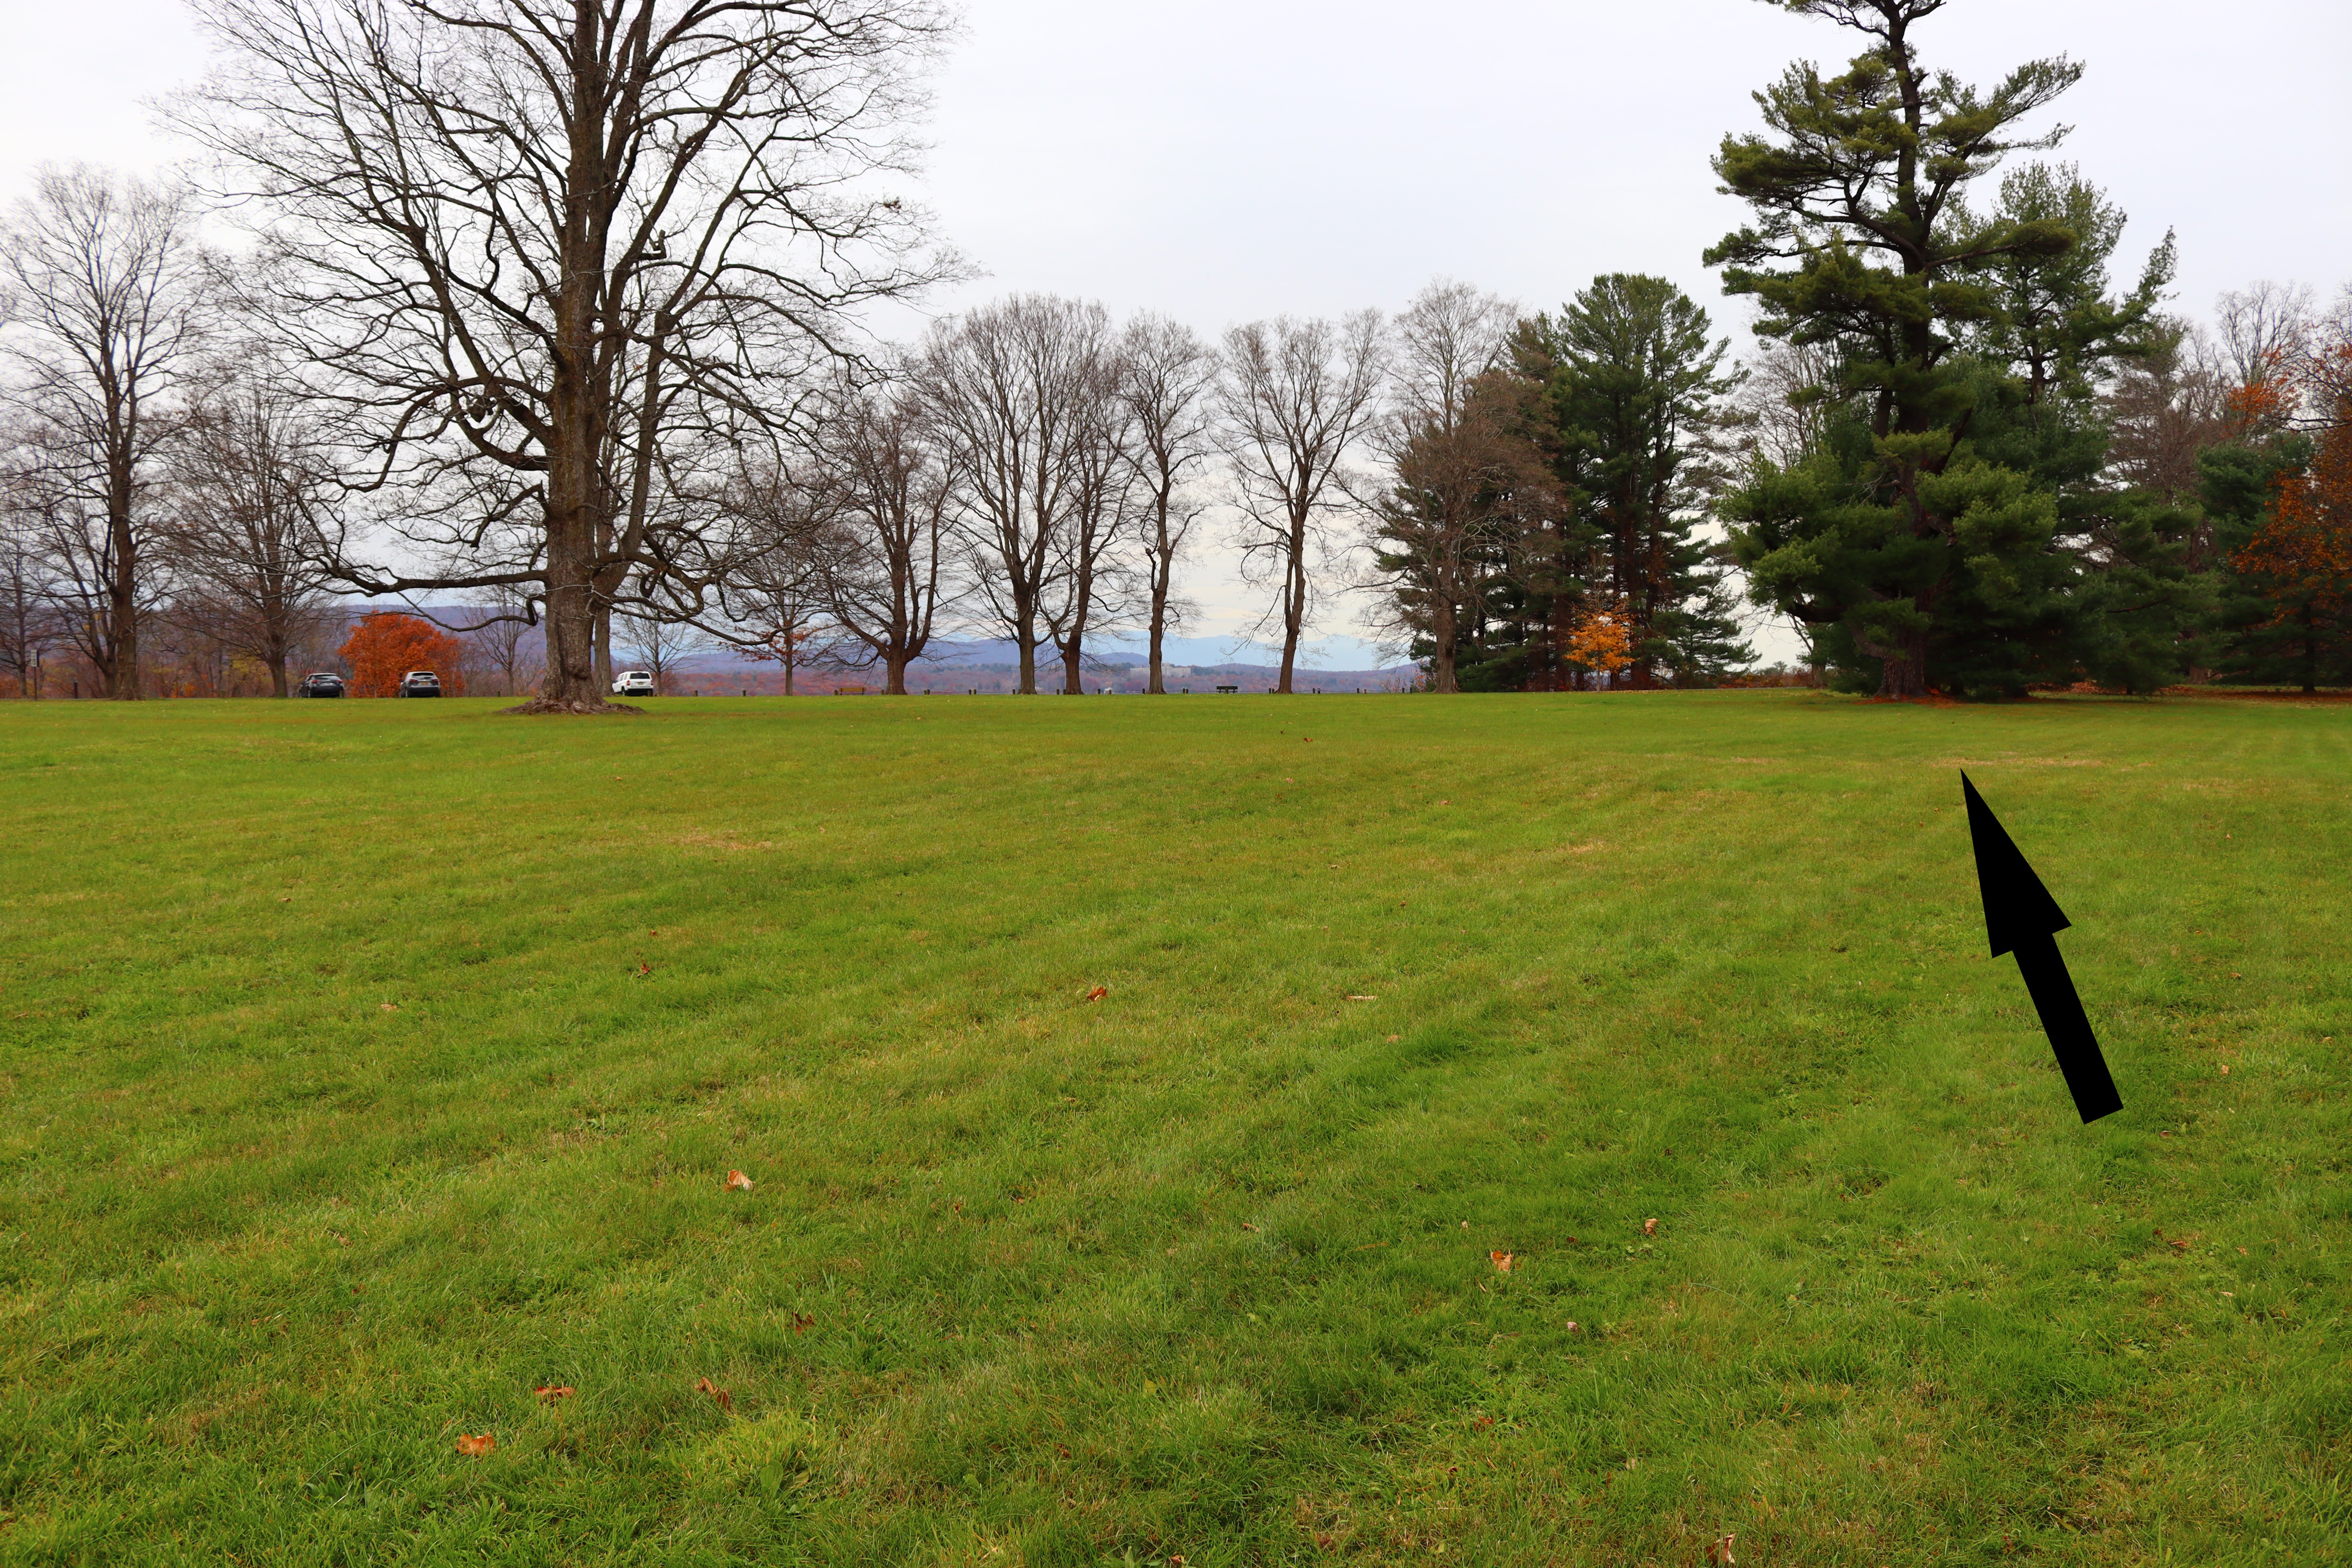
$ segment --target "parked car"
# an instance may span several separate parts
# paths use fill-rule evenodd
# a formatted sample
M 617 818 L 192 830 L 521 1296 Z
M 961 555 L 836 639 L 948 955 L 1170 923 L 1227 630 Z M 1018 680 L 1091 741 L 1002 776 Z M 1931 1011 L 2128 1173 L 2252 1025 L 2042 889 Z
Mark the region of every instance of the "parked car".
M 346 687 L 342 678 L 331 672 L 312 672 L 302 680 L 297 689 L 297 695 L 303 698 L 342 698 L 347 695 Z
M 397 695 L 404 698 L 438 698 L 444 695 L 436 675 L 430 671 L 412 671 L 405 674 L 401 682 Z
M 641 670 L 628 670 L 618 673 L 611 687 L 612 694 L 618 695 L 650 696 L 656 694 L 656 682 L 652 673 Z

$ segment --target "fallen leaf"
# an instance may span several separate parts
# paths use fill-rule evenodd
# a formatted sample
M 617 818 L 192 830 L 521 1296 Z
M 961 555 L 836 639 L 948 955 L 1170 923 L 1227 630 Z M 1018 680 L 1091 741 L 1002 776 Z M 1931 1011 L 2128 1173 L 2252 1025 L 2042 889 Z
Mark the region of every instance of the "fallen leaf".
M 641 962 L 638 973 L 641 977 L 649 975 L 653 972 L 650 963 Z
M 1099 1002 L 1108 996 L 1108 990 L 1106 986 L 1097 985 L 1088 992 L 1084 1000 L 1088 1003 Z
M 542 1403 L 551 1404 L 574 1394 L 575 1389 L 569 1385 L 540 1385 L 535 1388 L 534 1393 Z
M 1708 1562 L 1712 1564 L 1735 1564 L 1736 1560 L 1733 1554 L 1733 1544 L 1736 1540 L 1736 1534 L 1727 1533 L 1709 1545 L 1708 1552 Z
M 1499 1272 L 1507 1273 L 1515 1269 L 1517 1261 L 1515 1254 L 1508 1252 L 1496 1250 L 1490 1252 L 1490 1258 Z
M 1386 1043 L 1398 1043 L 1401 1039 L 1401 1035 L 1391 1034 L 1386 1037 Z
M 1461 1228 L 1467 1230 L 1471 1228 L 1471 1223 L 1465 1219 L 1461 1222 Z
M 1242 1229 L 1248 1232 L 1256 1233 L 1259 1227 L 1248 1222 L 1240 1222 Z
M 1355 1002 L 1370 1002 L 1378 1000 L 1376 996 L 1368 994 L 1349 994 L 1346 999 Z
M 476 1436 L 461 1433 L 456 1440 L 457 1452 L 470 1457 L 481 1457 L 493 1451 L 496 1446 L 495 1436 L 486 1433 Z
M 1437 803 L 1440 806 L 1450 805 L 1450 800 L 1442 800 Z
M 340 1233 L 335 1233 L 331 1231 L 330 1234 L 339 1246 L 347 1247 L 350 1244 L 348 1238 Z
M 379 1005 L 380 1010 L 387 1012 L 395 1012 L 399 1010 L 397 1004 L 387 1002 Z
M 753 1182 L 740 1170 L 730 1170 L 723 1184 L 727 1189 L 749 1192 L 753 1188 Z
M 2222 1076 L 2228 1076 L 2231 1070 L 2231 1064 L 2224 1063 L 2220 1065 L 2220 1071 Z
M 1567 1324 L 1567 1331 L 1573 1333 L 1580 1331 L 1580 1325 L 1576 1321 L 1570 1321 Z
M 1655 1235 L 1659 1222 L 1655 1217 L 1648 1218 L 1643 1222 L 1643 1232 L 1645 1236 Z
M 793 1314 L 794 1331 L 796 1334 L 802 1334 L 814 1326 L 815 1320 L 811 1316 L 796 1312 Z
M 732 1405 L 731 1393 L 716 1385 L 706 1376 L 699 1379 L 697 1386 L 698 1391 L 709 1394 L 723 1410 L 731 1412 Z

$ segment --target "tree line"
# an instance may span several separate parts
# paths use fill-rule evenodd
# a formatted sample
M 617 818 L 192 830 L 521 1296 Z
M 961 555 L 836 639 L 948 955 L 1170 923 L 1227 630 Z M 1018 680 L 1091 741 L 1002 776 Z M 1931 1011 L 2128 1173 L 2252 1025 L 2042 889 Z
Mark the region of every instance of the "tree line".
M 285 694 L 295 662 L 325 663 L 354 598 L 465 605 L 459 629 L 513 687 L 535 661 L 538 711 L 602 711 L 619 648 L 658 666 L 691 637 L 782 665 L 869 668 L 901 692 L 910 665 L 972 634 L 1013 646 L 1021 690 L 1075 690 L 1108 637 L 1140 636 L 1154 692 L 1202 555 L 1218 551 L 1258 594 L 1286 692 L 1317 620 L 1347 602 L 1423 663 L 1433 691 L 1712 684 L 1747 664 L 1759 616 L 1794 626 L 1820 679 L 1890 696 L 1995 696 L 2082 680 L 2133 691 L 2210 678 L 2320 684 L 2347 679 L 2352 296 L 2324 313 L 2305 290 L 2266 285 L 2227 297 L 2211 331 L 2168 312 L 2168 237 L 2126 289 L 2110 276 L 2124 215 L 2028 127 L 2082 72 L 2068 60 L 2032 61 L 1982 89 L 1931 68 L 1916 31 L 1947 0 L 1770 0 L 1863 36 L 1843 73 L 1798 63 L 1759 95 L 1765 130 L 1725 139 L 1714 174 L 1756 215 L 1707 258 L 1755 310 L 1759 347 L 1738 363 L 1700 305 L 1662 278 L 1611 273 L 1541 314 L 1442 279 L 1394 313 L 1263 320 L 1211 337 L 1150 311 L 1119 322 L 1089 301 L 1021 294 L 945 318 L 912 343 L 871 343 L 862 320 L 966 272 L 908 190 L 925 75 L 949 19 L 922 0 L 200 0 L 225 65 L 168 114 L 210 156 L 185 180 L 147 184 L 86 170 L 46 171 L 1 230 L 0 662 L 28 695 L 60 660 L 109 696 L 153 690 L 164 668 L 235 659 Z

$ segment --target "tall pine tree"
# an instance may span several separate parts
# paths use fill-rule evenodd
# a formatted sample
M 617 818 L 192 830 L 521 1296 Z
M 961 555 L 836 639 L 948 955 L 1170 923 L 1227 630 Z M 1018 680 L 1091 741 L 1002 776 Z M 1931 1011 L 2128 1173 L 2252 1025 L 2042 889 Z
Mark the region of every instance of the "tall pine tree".
M 1549 662 L 1572 674 L 1584 663 L 1571 652 L 1587 622 L 1622 627 L 1626 660 L 1610 679 L 1637 689 L 1710 680 L 1746 658 L 1715 545 L 1696 536 L 1719 473 L 1710 438 L 1733 381 L 1722 369 L 1727 343 L 1710 341 L 1707 313 L 1667 279 L 1614 273 L 1598 279 L 1555 315 L 1538 316 L 1521 329 L 1521 373 L 1542 379 L 1541 435 L 1564 496 L 1567 513 L 1546 534 L 1522 542 L 1529 584 L 1548 612 Z
M 1792 12 L 1826 18 L 1871 40 L 1843 74 L 1825 79 L 1812 64 L 1798 63 L 1757 98 L 1770 134 L 1727 137 L 1714 163 L 1726 190 L 1748 201 L 1758 218 L 1708 252 L 1731 291 L 1760 301 L 1759 332 L 1800 345 L 1832 344 L 1839 381 L 1824 397 L 1861 411 L 1805 462 L 1786 471 L 1766 463 L 1724 509 L 1755 590 L 1811 626 L 1832 661 L 1871 676 L 1882 696 L 1917 697 L 1937 687 L 1982 692 L 2016 690 L 2074 642 L 2076 560 L 2056 546 L 2059 519 L 2053 493 L 2032 475 L 1983 458 L 1969 444 L 1986 383 L 1962 340 L 2002 318 L 2000 269 L 2073 251 L 2081 236 L 2060 217 L 2004 216 L 1979 221 L 1964 205 L 1968 189 L 2015 152 L 2054 146 L 2062 131 L 2029 137 L 2019 127 L 2077 81 L 2082 68 L 2063 58 L 2030 61 L 1983 92 L 1923 63 L 1913 33 L 1945 0 L 1768 0 Z

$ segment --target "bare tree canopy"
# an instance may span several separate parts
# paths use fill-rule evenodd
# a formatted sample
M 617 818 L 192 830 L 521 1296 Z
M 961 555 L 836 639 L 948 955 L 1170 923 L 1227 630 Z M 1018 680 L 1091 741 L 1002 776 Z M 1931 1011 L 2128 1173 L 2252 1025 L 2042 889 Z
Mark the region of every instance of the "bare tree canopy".
M 266 239 L 257 306 L 316 395 L 329 400 L 386 513 L 403 520 L 398 563 L 341 560 L 345 579 L 370 593 L 531 584 L 550 622 L 542 710 L 603 711 L 597 628 L 639 583 L 669 604 L 699 603 L 724 565 L 723 510 L 692 504 L 716 456 L 788 421 L 811 373 L 856 355 L 855 309 L 943 275 L 946 260 L 923 255 L 924 219 L 886 187 L 912 160 L 903 129 L 921 106 L 918 74 L 947 23 L 929 0 L 198 0 L 229 64 L 176 114 L 179 127 L 222 156 L 226 195 L 247 198 Z
M 1174 592 L 1174 569 L 1203 504 L 1190 498 L 1190 482 L 1215 451 L 1215 390 L 1222 363 L 1214 349 L 1185 324 L 1147 313 L 1131 320 L 1120 338 L 1123 370 L 1119 395 L 1131 432 L 1128 451 L 1136 489 L 1134 513 L 1144 562 L 1150 693 L 1164 694 L 1164 645 L 1166 635 L 1183 609 Z
M 224 646 L 265 666 L 276 697 L 289 695 L 288 660 L 294 648 L 319 626 L 327 602 L 328 573 L 311 525 L 320 478 L 317 433 L 308 422 L 305 406 L 268 379 L 235 364 L 207 376 L 170 457 L 171 513 L 163 536 L 179 579 L 208 612 L 207 620 Z
M 902 380 L 844 392 L 824 416 L 816 446 L 812 559 L 827 613 L 845 636 L 863 649 L 858 665 L 882 665 L 887 694 L 906 695 L 906 669 L 929 646 L 950 581 L 948 522 L 952 471 L 937 435 L 928 426 L 911 387 Z
M 1278 589 L 1266 620 L 1279 620 L 1284 637 L 1277 690 L 1291 693 L 1298 645 L 1317 603 L 1310 555 L 1326 549 L 1328 516 L 1349 500 L 1343 467 L 1376 416 L 1386 369 L 1384 333 L 1380 311 L 1364 310 L 1336 321 L 1280 319 L 1236 327 L 1226 333 L 1222 403 L 1242 525 L 1244 563 Z
M 1017 646 L 1021 693 L 1035 693 L 1036 648 L 1053 633 L 1074 669 L 1072 632 L 1083 637 L 1090 584 L 1075 583 L 1072 574 L 1108 541 L 1075 536 L 1095 526 L 1107 470 L 1101 459 L 1113 343 L 1109 320 L 1101 306 L 1043 296 L 1016 296 L 935 326 L 915 367 L 929 417 L 946 441 L 957 478 L 953 501 L 970 574 L 987 618 Z
M 44 171 L 30 199 L 18 203 L 0 244 L 0 315 L 12 323 L 4 343 L 24 420 L 11 433 L 23 501 L 41 521 L 74 641 L 97 671 L 107 696 L 139 698 L 140 619 L 154 592 L 149 553 L 156 453 L 175 429 L 171 405 L 178 367 L 192 345 L 204 291 L 202 260 L 192 240 L 184 195 L 176 187 L 115 179 L 99 171 Z

